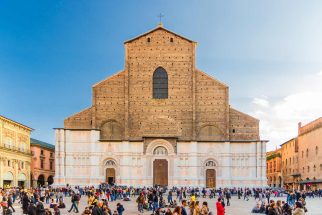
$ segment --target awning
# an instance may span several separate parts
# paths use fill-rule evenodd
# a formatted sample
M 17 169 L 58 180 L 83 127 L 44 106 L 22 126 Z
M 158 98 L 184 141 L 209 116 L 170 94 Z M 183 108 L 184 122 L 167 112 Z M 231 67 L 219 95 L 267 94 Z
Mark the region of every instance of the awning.
M 315 183 L 322 183 L 322 179 L 317 179 L 315 180 L 308 180 L 300 181 L 299 184 Z
M 27 179 L 26 180 L 26 175 L 22 173 L 21 172 L 18 176 L 18 181 L 26 181 Z
M 8 172 L 5 173 L 3 179 L 3 180 L 7 180 L 10 181 L 14 180 L 14 177 L 12 173 L 8 171 Z

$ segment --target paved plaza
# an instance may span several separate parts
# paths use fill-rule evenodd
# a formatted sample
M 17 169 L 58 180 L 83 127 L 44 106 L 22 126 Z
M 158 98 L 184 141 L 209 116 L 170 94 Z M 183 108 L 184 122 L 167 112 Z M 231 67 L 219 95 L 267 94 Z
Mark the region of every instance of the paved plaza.
M 253 214 L 249 211 L 254 207 L 256 203 L 252 197 L 249 201 L 244 201 L 243 199 L 239 199 L 235 196 L 233 196 L 231 201 L 231 205 L 226 207 L 226 215 L 238 215 Z M 146 211 L 143 213 L 139 213 L 137 210 L 137 205 L 135 201 L 136 198 L 132 197 L 130 202 L 123 201 L 123 200 L 111 202 L 109 204 L 112 212 L 116 209 L 116 205 L 119 201 L 124 206 L 125 210 L 124 214 L 145 214 L 143 215 L 151 214 L 151 212 Z M 312 198 L 314 199 L 307 198 L 307 207 L 309 211 L 306 215 L 322 215 L 321 208 L 322 198 Z M 215 205 L 217 198 L 213 199 L 206 198 L 197 198 L 201 205 L 203 201 L 207 201 L 210 208 L 214 215 L 216 215 L 216 207 Z M 65 198 L 65 203 L 67 207 L 66 209 L 61 209 L 61 214 L 76 214 L 72 212 L 70 213 L 67 212 L 71 205 L 70 197 Z M 83 196 L 80 203 L 79 214 L 81 214 L 87 204 L 87 197 Z M 17 210 L 14 214 L 23 214 L 19 204 L 15 204 L 14 208 Z M 279 199 L 284 200 L 287 198 L 271 198 L 276 200 Z M 49 205 L 44 206 L 49 208 Z

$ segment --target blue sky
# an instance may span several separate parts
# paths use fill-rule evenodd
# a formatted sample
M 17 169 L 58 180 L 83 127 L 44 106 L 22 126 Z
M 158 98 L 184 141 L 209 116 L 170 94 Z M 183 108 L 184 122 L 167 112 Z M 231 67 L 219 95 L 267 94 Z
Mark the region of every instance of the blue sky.
M 155 27 L 158 23 L 157 14 L 164 13 L 163 23 L 166 28 L 198 42 L 197 55 L 197 66 L 230 86 L 230 103 L 236 108 L 253 115 L 261 120 L 261 135 L 263 139 L 271 139 L 269 150 L 296 135 L 297 121 L 306 123 L 322 115 L 322 103 L 315 97 L 322 95 L 322 51 L 322 1 L 170 1 L 142 1 L 84 1 L 27 1 L 1 0 L 0 8 L 0 114 L 35 128 L 32 137 L 54 144 L 54 127 L 62 127 L 64 118 L 91 105 L 91 85 L 122 69 L 124 64 L 124 51 L 123 42 Z

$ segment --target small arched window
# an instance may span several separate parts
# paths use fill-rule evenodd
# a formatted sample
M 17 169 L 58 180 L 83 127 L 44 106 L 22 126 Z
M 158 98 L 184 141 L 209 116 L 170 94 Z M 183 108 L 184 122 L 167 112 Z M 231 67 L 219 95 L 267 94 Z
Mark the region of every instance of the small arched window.
M 112 160 L 108 160 L 105 162 L 105 166 L 116 166 L 115 162 Z
M 317 145 L 315 151 L 316 149 L 316 155 L 318 155 L 318 147 Z
M 211 160 L 209 161 L 207 161 L 206 166 L 211 166 L 209 167 L 216 166 L 215 162 Z
M 158 67 L 155 71 L 153 75 L 153 98 L 158 99 L 163 99 L 168 98 L 168 77 L 167 73 L 165 69 L 161 67 Z
M 154 155 L 167 155 L 168 153 L 166 148 L 161 146 L 159 146 L 155 148 L 153 152 Z
M 306 152 L 306 157 L 310 156 L 309 155 L 309 149 L 307 149 Z

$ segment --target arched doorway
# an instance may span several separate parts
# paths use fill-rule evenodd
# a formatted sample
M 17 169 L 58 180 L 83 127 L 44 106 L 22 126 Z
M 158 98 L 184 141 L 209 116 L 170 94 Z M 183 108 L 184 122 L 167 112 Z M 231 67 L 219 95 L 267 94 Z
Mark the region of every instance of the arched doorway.
M 106 183 L 111 184 L 109 185 L 114 185 L 115 181 L 115 169 L 113 168 L 106 168 Z
M 9 171 L 5 173 L 3 177 L 3 184 L 4 188 L 8 188 L 12 186 L 13 184 L 14 177 L 12 173 L 13 172 L 9 172 Z
M 168 161 L 165 159 L 155 159 L 153 162 L 153 183 L 154 187 L 155 185 L 164 186 L 168 186 Z
M 47 183 L 48 181 L 48 185 L 52 185 L 54 181 L 54 180 L 53 176 L 49 175 L 51 176 L 48 176 Z
M 216 188 L 216 172 L 215 167 L 216 165 L 214 161 L 210 160 L 206 162 L 206 188 Z
M 153 185 L 166 186 L 168 186 L 168 161 L 165 159 L 155 159 L 153 162 Z M 162 146 L 157 146 L 153 151 L 153 155 L 159 158 L 161 158 L 168 155 L 168 152 L 166 148 Z
M 37 185 L 40 186 L 44 186 L 45 184 L 45 179 L 44 175 L 40 175 L 38 176 Z
M 114 160 L 110 159 L 105 162 L 105 182 L 111 185 L 114 185 L 116 181 L 116 164 Z
M 25 184 L 27 179 L 25 174 L 21 173 L 18 175 L 18 186 L 24 188 Z

